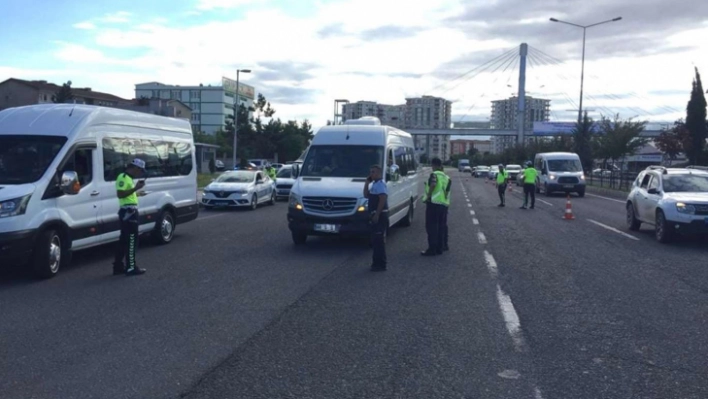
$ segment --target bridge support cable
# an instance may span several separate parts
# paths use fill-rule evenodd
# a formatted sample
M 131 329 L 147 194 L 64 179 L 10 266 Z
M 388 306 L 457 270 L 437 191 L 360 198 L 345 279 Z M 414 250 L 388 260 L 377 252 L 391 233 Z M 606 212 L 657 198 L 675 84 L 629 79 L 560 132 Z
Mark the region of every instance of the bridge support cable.
M 478 98 L 477 102 L 476 100 L 458 120 L 457 123 L 461 123 L 469 114 L 476 106 L 478 101 L 483 100 L 486 96 L 486 91 Z M 520 62 L 518 57 L 512 57 L 505 65 L 501 73 L 505 73 L 511 65 L 516 65 Z M 510 80 L 516 67 L 513 67 L 509 77 L 507 80 L 508 82 Z M 495 70 L 491 72 L 492 74 L 498 71 L 498 70 L 502 65 L 500 64 Z M 498 81 L 499 77 L 498 75 L 492 83 L 492 85 Z
M 511 60 L 516 57 L 516 53 L 512 53 L 501 59 L 495 62 L 488 65 L 485 68 L 478 71 L 473 75 L 467 78 L 463 81 L 454 86 L 449 88 L 440 94 L 441 97 L 452 90 L 456 89 L 461 85 L 473 79 L 483 73 L 488 71 L 491 67 L 496 67 L 494 72 Z
M 427 92 L 434 93 L 445 86 L 465 77 L 483 68 L 486 68 L 491 65 L 496 63 L 497 61 L 506 59 L 510 55 L 515 55 L 519 46 L 506 50 L 500 55 L 490 60 L 485 63 L 474 68 L 448 81 L 442 83 L 438 85 L 427 91 Z
M 538 57 L 536 54 L 530 54 L 529 57 L 532 62 L 532 66 L 539 68 L 545 66 L 552 66 Z M 559 94 L 565 98 L 565 102 L 569 103 L 572 107 L 578 108 L 578 105 L 568 93 L 562 90 Z M 566 81 L 570 83 L 569 79 L 565 77 L 565 75 L 556 74 L 556 77 L 561 80 Z

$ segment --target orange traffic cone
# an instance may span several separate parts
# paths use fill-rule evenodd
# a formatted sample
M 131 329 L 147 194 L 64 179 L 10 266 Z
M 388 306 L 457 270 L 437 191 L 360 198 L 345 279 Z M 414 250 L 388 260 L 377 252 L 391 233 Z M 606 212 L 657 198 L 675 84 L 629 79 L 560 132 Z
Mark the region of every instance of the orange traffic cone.
M 574 220 L 575 218 L 572 211 L 572 205 L 570 200 L 570 196 L 568 193 L 565 213 L 563 219 L 566 220 Z
M 513 192 L 512 184 L 510 181 L 506 184 L 508 184 L 508 190 L 509 192 Z

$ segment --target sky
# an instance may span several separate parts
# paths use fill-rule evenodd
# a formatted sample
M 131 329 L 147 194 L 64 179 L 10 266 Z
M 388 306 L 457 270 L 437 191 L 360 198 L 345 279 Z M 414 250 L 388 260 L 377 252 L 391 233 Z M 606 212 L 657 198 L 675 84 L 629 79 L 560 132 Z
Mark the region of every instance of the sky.
M 285 120 L 308 120 L 317 128 L 333 117 L 334 99 L 367 100 L 387 104 L 402 104 L 408 96 L 434 95 L 453 100 L 453 122 L 489 120 L 491 100 L 506 98 L 518 92 L 521 42 L 530 47 L 526 63 L 526 95 L 551 99 L 551 121 L 573 121 L 577 116 L 579 93 L 583 29 L 549 21 L 551 17 L 585 26 L 621 16 L 623 20 L 587 28 L 584 107 L 595 117 L 618 113 L 621 117 L 655 121 L 671 121 L 684 116 L 695 68 L 708 75 L 708 0 L 682 0 L 680 7 L 665 0 L 438 0 L 434 1 L 372 0 L 146 0 L 78 1 L 2 0 L 3 22 L 0 26 L 0 81 L 11 77 L 60 83 L 71 80 L 74 87 L 88 87 L 127 98 L 134 98 L 134 84 L 152 81 L 180 85 L 219 84 L 222 76 L 234 78 L 236 67 L 254 71 L 240 77 L 271 101 L 277 116 Z

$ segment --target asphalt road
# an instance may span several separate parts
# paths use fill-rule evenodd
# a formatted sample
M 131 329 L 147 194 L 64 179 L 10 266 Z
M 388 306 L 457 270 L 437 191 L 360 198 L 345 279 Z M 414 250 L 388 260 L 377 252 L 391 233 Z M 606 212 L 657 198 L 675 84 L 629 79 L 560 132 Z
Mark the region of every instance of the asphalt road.
M 74 264 L 52 280 L 37 282 L 11 271 L 0 274 L 0 398 L 561 398 L 708 398 L 708 297 L 705 241 L 696 240 L 667 246 L 655 243 L 649 229 L 630 233 L 624 228 L 624 206 L 621 200 L 589 196 L 572 200 L 576 220 L 564 221 L 565 197 L 539 197 L 535 209 L 522 211 L 519 191 L 508 194 L 508 207 L 499 209 L 494 186 L 451 171 L 454 184 L 449 220 L 451 252 L 430 259 L 418 255 L 425 248 L 424 207 L 419 207 L 413 227 L 393 229 L 387 243 L 389 270 L 384 273 L 369 273 L 370 251 L 365 243 L 322 238 L 309 240 L 307 247 L 293 247 L 285 220 L 286 203 L 250 211 L 204 211 L 198 220 L 180 227 L 171 246 L 141 246 L 137 259 L 149 274 L 135 278 L 111 277 L 111 247 L 102 247 L 76 254 Z

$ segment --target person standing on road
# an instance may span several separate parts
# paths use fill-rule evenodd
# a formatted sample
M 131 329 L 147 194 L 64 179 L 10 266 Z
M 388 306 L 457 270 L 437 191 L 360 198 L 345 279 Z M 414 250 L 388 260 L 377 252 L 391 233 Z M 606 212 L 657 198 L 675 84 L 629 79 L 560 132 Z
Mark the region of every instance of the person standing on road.
M 373 165 L 370 169 L 370 173 L 365 184 L 363 193 L 364 197 L 368 199 L 368 211 L 370 215 L 371 239 L 373 250 L 371 270 L 376 272 L 381 271 L 385 271 L 387 267 L 387 260 L 385 248 L 385 237 L 389 224 L 387 196 L 388 197 L 387 186 L 382 177 L 382 168 L 378 165 Z
M 443 172 L 442 161 L 438 158 L 434 158 L 432 161 L 433 172 L 425 184 L 425 190 L 423 200 L 426 205 L 426 228 L 428 239 L 428 248 L 420 254 L 424 256 L 433 256 L 442 254 L 444 241 L 443 221 L 445 209 L 445 195 L 448 189 L 449 177 Z
M 126 276 L 131 276 L 145 274 L 145 270 L 137 267 L 135 254 L 138 243 L 139 224 L 138 201 L 138 196 L 142 196 L 146 194 L 140 191 L 145 185 L 145 181 L 139 181 L 134 184 L 134 179 L 141 177 L 145 171 L 145 163 L 142 159 L 135 158 L 127 168 L 125 172 L 120 174 L 116 180 L 116 187 L 120 208 L 118 213 L 120 226 L 120 239 L 116 249 L 115 258 L 113 265 L 113 274 L 117 275 L 125 273 Z
M 275 169 L 272 165 L 273 164 L 268 164 L 267 169 L 266 167 L 266 172 L 271 179 L 274 180 L 275 180 L 277 173 Z
M 450 205 L 450 195 L 452 183 L 451 184 L 452 179 L 448 175 L 444 173 L 444 169 L 440 171 L 447 177 L 447 184 L 444 190 L 443 207 L 444 205 L 441 220 L 441 242 L 440 247 L 445 251 L 449 251 L 448 236 L 448 213 Z
M 526 166 L 522 173 L 523 173 L 524 189 L 524 203 L 521 209 L 527 209 L 528 204 L 529 194 L 531 197 L 530 210 L 535 208 L 536 183 L 538 172 L 530 161 L 527 161 L 525 165 Z
M 497 183 L 498 193 L 500 201 L 499 207 L 505 207 L 505 197 L 509 176 L 508 172 L 504 168 L 504 164 L 498 164 L 499 171 L 497 177 Z

